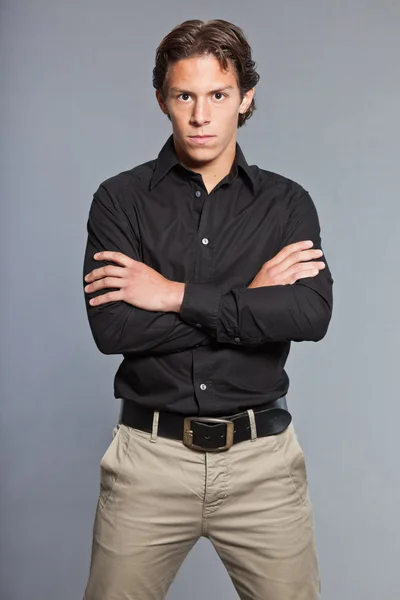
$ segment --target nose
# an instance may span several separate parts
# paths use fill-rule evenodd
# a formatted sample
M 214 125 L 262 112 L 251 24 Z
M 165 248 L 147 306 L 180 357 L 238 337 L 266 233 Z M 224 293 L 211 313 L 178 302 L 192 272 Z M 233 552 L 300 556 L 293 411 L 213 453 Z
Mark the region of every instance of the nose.
M 201 126 L 205 125 L 209 123 L 211 119 L 210 111 L 210 107 L 209 107 L 206 99 L 199 98 L 194 102 L 193 107 L 193 111 L 191 117 L 191 123 L 194 125 Z

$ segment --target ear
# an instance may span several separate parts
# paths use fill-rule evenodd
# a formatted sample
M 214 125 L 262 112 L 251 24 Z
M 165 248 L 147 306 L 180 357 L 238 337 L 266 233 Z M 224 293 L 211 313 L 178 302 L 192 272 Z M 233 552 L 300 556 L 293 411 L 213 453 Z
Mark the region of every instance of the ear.
M 245 114 L 249 108 L 253 99 L 255 91 L 255 90 L 256 89 L 252 88 L 246 92 L 245 93 L 239 108 L 239 113 L 241 114 Z
M 161 109 L 164 114 L 168 114 L 168 109 L 165 103 L 162 93 L 158 90 L 156 90 L 156 97 L 159 105 Z

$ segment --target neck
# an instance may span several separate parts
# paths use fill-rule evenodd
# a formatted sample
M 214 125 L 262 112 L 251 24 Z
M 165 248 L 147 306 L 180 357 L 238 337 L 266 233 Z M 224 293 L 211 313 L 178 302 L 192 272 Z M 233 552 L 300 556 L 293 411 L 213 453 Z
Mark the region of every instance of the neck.
M 211 161 L 202 163 L 194 160 L 180 149 L 177 143 L 175 146 L 176 152 L 180 163 L 187 168 L 202 175 L 203 181 L 208 193 L 228 174 L 230 173 L 235 157 L 236 151 L 236 138 L 234 138 L 222 154 Z

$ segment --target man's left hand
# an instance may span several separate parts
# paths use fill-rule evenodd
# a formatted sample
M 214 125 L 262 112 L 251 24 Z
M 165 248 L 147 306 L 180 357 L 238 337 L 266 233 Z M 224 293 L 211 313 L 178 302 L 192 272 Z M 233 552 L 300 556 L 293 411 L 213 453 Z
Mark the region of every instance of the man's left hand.
M 168 280 L 155 270 L 141 262 L 133 259 L 120 252 L 108 251 L 103 251 L 94 255 L 95 260 L 114 262 L 117 265 L 108 265 L 95 269 L 85 276 L 85 282 L 89 284 L 85 286 L 85 292 L 89 293 L 106 288 L 118 288 L 118 291 L 111 291 L 90 300 L 91 306 L 96 306 L 110 302 L 124 301 L 138 308 L 151 311 L 174 312 L 180 311 L 185 288 L 185 284 Z

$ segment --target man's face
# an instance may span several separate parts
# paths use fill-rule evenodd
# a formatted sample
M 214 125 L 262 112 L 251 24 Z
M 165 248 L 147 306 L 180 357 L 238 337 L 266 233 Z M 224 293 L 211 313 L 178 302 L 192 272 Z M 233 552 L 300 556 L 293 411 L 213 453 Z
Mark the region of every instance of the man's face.
M 164 113 L 170 116 L 176 148 L 191 164 L 203 165 L 211 163 L 220 157 L 236 143 L 237 126 L 239 113 L 245 113 L 251 103 L 255 89 L 248 91 L 242 100 L 235 73 L 231 65 L 227 71 L 223 70 L 218 60 L 212 55 L 179 60 L 169 68 L 164 88 L 165 97 L 158 90 L 156 93 L 159 104 Z

